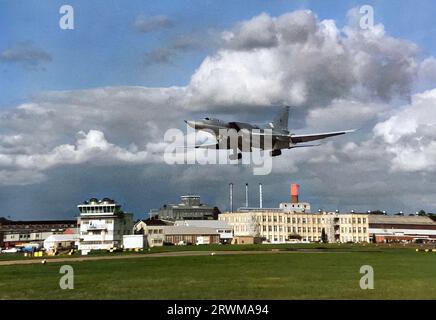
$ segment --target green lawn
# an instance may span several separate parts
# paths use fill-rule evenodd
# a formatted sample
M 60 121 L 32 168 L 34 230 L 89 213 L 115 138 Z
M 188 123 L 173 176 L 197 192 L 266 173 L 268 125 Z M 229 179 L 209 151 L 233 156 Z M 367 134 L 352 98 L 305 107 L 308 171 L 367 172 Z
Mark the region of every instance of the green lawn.
M 60 277 L 59 268 L 63 263 L 5 266 L 0 266 L 0 299 L 7 299 L 436 299 L 436 253 L 416 252 L 412 249 L 383 249 L 371 247 L 354 246 L 360 250 L 339 250 L 335 247 L 324 252 L 298 252 L 274 254 L 174 257 L 151 257 L 145 258 L 79 262 L 71 263 L 75 273 L 75 290 L 61 290 L 58 285 Z M 359 283 L 360 275 L 359 270 L 362 265 L 371 265 L 375 272 L 375 290 L 360 290 Z
M 269 244 L 247 245 L 209 245 L 173 246 L 168 246 L 154 247 L 149 250 L 145 249 L 144 251 L 138 252 L 133 251 L 109 253 L 106 251 L 94 251 L 89 254 L 90 256 L 113 255 L 146 254 L 163 252 L 186 251 L 260 251 L 276 249 L 294 251 L 292 250 L 309 249 L 326 249 L 334 251 L 357 251 L 380 250 L 386 247 L 386 245 L 380 245 L 368 244 L 364 245 L 354 244 L 318 244 L 312 243 L 310 244 Z M 0 254 L 0 261 L 11 260 L 18 260 L 41 259 L 41 257 L 24 257 L 23 253 L 9 254 Z M 77 257 L 81 255 L 78 252 L 73 255 L 64 254 L 56 256 L 44 256 L 44 259 L 59 258 L 57 257 L 68 258 Z M 419 247 L 419 245 L 414 245 L 414 247 Z

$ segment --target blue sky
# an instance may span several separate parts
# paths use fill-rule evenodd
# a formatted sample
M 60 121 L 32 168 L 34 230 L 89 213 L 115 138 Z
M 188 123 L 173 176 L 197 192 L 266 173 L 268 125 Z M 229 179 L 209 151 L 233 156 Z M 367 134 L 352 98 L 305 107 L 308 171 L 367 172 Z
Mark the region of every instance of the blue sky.
M 262 12 L 276 16 L 293 10 L 305 8 L 313 10 L 322 19 L 334 19 L 339 26 L 346 24 L 346 14 L 349 9 L 364 4 L 369 4 L 374 7 L 376 23 L 380 22 L 384 24 L 387 32 L 393 36 L 408 39 L 418 44 L 423 55 L 427 56 L 435 53 L 434 1 L 420 1 L 418 7 L 415 1 L 310 1 L 173 1 L 23 1 L 0 1 L 0 27 L 2 34 L 0 41 L 0 52 L 16 46 L 21 43 L 27 43 L 48 53 L 52 60 L 36 68 L 27 66 L 14 62 L 0 62 L 1 77 L 0 82 L 0 108 L 13 107 L 41 91 L 78 89 L 105 86 L 134 85 L 155 87 L 187 84 L 192 74 L 207 54 L 214 53 L 214 47 L 205 46 L 184 52 L 174 57 L 174 61 L 170 64 L 148 65 L 144 60 L 144 55 L 154 49 L 168 45 L 172 40 L 179 36 L 206 37 L 208 32 L 219 32 L 229 28 L 239 21 L 248 19 Z M 148 16 L 165 15 L 173 22 L 172 27 L 145 33 L 140 32 L 131 25 L 138 16 Z M 59 9 L 62 4 L 71 4 L 75 10 L 75 30 L 62 30 L 57 26 L 60 17 Z

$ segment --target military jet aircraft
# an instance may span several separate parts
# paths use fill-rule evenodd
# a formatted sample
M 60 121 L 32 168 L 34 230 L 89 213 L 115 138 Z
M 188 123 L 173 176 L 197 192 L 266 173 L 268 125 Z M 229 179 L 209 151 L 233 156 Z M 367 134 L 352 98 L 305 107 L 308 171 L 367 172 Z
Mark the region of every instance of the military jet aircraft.
M 300 144 L 353 132 L 356 130 L 349 130 L 310 134 L 299 135 L 291 133 L 288 128 L 289 106 L 285 106 L 273 121 L 264 126 L 260 126 L 248 123 L 240 122 L 228 122 L 218 119 L 207 117 L 200 120 L 184 120 L 188 125 L 196 130 L 201 130 L 210 132 L 215 134 L 217 142 L 212 144 L 203 144 L 194 146 L 195 148 L 234 149 L 230 159 L 242 159 L 242 153 L 237 150 L 252 152 L 254 145 L 250 144 L 249 150 L 243 150 L 243 139 L 248 139 L 252 142 L 257 137 L 261 141 L 258 147 L 264 150 L 271 150 L 270 155 L 274 157 L 282 154 L 282 149 L 290 149 L 300 147 L 311 147 L 320 145 Z M 237 149 L 228 142 L 224 144 L 220 143 L 223 140 L 229 140 L 229 136 L 224 135 L 221 133 L 229 130 L 233 129 L 240 134 L 241 139 L 238 140 Z M 264 140 L 271 137 L 271 142 L 267 145 Z

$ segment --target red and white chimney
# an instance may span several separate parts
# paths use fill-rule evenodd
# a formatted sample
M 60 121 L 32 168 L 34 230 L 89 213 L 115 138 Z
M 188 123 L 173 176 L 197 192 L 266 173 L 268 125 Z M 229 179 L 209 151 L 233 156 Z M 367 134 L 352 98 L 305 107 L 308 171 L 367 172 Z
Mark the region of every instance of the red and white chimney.
M 290 188 L 291 202 L 292 203 L 298 203 L 299 201 L 298 197 L 298 193 L 299 185 L 294 183 L 292 183 Z

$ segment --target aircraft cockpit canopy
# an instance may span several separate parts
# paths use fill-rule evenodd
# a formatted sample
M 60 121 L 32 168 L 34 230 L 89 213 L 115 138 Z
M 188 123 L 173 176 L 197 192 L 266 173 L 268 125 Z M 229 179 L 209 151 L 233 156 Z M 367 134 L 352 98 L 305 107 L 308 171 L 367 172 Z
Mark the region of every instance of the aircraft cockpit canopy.
M 204 119 L 204 120 L 209 121 L 222 122 L 221 120 L 213 118 L 207 117 L 205 118 Z

